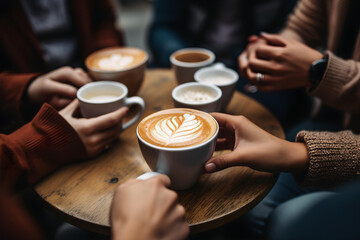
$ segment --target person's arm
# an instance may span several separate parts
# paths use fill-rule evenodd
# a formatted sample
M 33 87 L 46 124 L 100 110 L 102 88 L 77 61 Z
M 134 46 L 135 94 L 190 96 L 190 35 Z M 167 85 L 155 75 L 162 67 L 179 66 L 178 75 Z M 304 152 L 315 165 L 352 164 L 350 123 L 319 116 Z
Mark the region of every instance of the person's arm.
M 44 176 L 57 168 L 61 165 L 74 160 L 84 160 L 87 156 L 86 149 L 80 138 L 71 126 L 50 106 L 45 104 L 40 110 L 32 122 L 25 125 L 10 135 L 6 135 L 0 134 L 0 165 L 2 182 L 3 180 L 10 189 L 17 185 L 24 186 L 34 183 Z
M 305 185 L 332 185 L 340 183 L 360 175 L 360 135 L 355 134 L 350 131 L 343 131 L 335 133 L 331 132 L 318 132 L 302 131 L 297 134 L 296 141 L 301 142 L 306 144 L 309 157 L 309 162 L 308 169 L 302 183 Z
M 207 162 L 205 166 L 205 172 L 215 172 L 231 166 L 247 166 L 257 170 L 271 172 L 289 172 L 293 173 L 297 180 L 305 184 L 322 185 L 327 185 L 341 182 L 347 179 L 353 178 L 359 175 L 360 171 L 360 135 L 356 135 L 349 132 L 332 133 L 310 132 L 300 132 L 295 143 L 280 139 L 266 132 L 242 116 L 234 116 L 218 113 L 211 113 L 218 122 L 220 127 L 219 137 L 217 141 L 216 149 L 221 150 L 230 149 L 232 152 L 214 157 Z
M 293 13 L 289 17 L 285 27 L 282 29 L 280 34 L 284 36 L 301 42 L 313 48 L 320 45 L 324 45 L 326 40 L 328 23 L 327 20 L 327 7 L 326 0 L 300 0 L 295 8 Z
M 185 219 L 185 209 L 177 201 L 177 196 L 176 192 L 166 188 L 170 186 L 170 179 L 165 175 L 160 175 L 147 180 L 138 180 L 132 179 L 118 186 L 114 194 L 110 213 L 111 231 L 113 240 L 120 240 L 124 239 L 129 240 L 143 239 L 152 240 L 169 239 L 176 240 L 185 239 L 189 234 L 189 226 Z
M 318 97 L 326 104 L 330 106 L 347 112 L 356 113 L 360 112 L 360 99 L 359 95 L 360 89 L 360 61 L 350 60 L 345 60 L 336 56 L 331 52 L 327 51 L 325 55 L 328 59 L 328 64 L 322 79 L 316 88 L 310 90 L 309 93 L 310 95 Z
M 153 4 L 154 4 L 154 18 L 149 30 L 148 37 L 148 43 L 155 61 L 159 64 L 159 67 L 170 67 L 170 62 L 169 58 L 172 53 L 177 50 L 182 48 L 189 47 L 189 43 L 186 37 L 189 37 L 186 30 L 188 26 L 185 26 L 187 21 L 186 16 L 186 9 L 187 1 L 177 0 L 155 0 Z

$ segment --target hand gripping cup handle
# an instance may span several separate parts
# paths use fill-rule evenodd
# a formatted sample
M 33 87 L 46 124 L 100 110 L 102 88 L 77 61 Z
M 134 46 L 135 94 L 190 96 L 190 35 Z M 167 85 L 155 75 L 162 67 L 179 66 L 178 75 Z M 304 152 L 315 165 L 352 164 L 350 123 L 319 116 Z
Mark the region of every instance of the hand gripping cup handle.
M 130 107 L 133 105 L 139 105 L 140 109 L 138 113 L 131 119 L 125 123 L 123 125 L 122 129 L 124 130 L 128 128 L 133 125 L 136 121 L 138 121 L 142 114 L 144 110 L 145 106 L 144 100 L 140 97 L 136 96 L 128 98 L 127 99 L 126 97 L 124 106 Z

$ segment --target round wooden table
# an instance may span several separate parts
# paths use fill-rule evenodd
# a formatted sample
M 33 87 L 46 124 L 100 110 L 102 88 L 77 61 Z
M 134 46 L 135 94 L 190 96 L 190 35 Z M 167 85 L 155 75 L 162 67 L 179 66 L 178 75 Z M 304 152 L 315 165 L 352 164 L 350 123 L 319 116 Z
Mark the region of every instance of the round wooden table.
M 134 178 L 150 170 L 144 160 L 137 142 L 136 131 L 137 124 L 134 125 L 120 134 L 119 139 L 112 148 L 95 158 L 85 162 L 68 165 L 55 172 L 37 184 L 35 190 L 47 206 L 66 221 L 84 229 L 103 234 L 110 235 L 109 218 L 109 212 L 114 190 L 116 186 L 129 179 Z M 183 191 L 179 191 L 179 202 L 186 208 L 186 218 L 191 228 L 192 234 L 218 227 L 235 219 L 244 214 L 258 203 L 270 190 L 278 177 L 272 174 L 256 171 L 246 167 L 234 167 L 212 174 L 203 174 L 198 183 L 190 189 Z M 146 108 L 142 117 L 163 109 L 172 108 L 173 104 L 171 97 L 171 91 L 176 85 L 172 71 L 165 69 L 147 71 L 143 85 L 138 95 L 145 100 Z M 227 109 L 227 113 L 237 115 L 243 115 L 247 117 L 259 126 L 274 135 L 284 138 L 284 133 L 280 124 L 270 112 L 257 102 L 246 96 L 236 92 L 233 97 Z M 223 154 L 224 152 L 217 152 L 214 154 Z

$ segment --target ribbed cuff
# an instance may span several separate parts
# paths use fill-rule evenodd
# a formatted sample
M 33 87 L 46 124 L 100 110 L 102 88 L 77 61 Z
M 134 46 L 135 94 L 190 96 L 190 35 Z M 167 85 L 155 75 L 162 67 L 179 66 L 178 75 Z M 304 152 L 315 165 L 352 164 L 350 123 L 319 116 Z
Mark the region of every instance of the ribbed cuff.
M 336 133 L 326 132 L 316 132 L 302 131 L 297 134 L 296 141 L 299 142 L 303 142 L 306 144 L 309 154 L 309 168 L 307 174 L 302 182 L 303 185 L 322 186 L 332 186 L 354 177 L 360 174 L 359 168 L 360 164 L 359 160 L 360 156 L 360 143 L 359 136 L 354 135 L 351 131 L 345 131 Z
M 324 99 L 330 104 L 337 101 L 339 95 L 340 95 L 344 85 L 349 81 L 348 78 L 349 70 L 350 66 L 346 61 L 336 56 L 332 52 L 326 51 L 324 56 L 328 57 L 328 65 L 326 70 L 322 79 L 316 88 L 312 89 L 309 92 L 310 95 L 320 97 L 318 98 Z

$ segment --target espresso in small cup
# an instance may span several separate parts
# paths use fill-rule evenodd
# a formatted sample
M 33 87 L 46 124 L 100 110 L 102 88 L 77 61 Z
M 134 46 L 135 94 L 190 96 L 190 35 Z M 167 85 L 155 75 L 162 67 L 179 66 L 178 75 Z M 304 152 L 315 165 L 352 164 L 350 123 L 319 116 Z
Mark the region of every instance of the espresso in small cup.
M 203 165 L 212 155 L 215 149 L 215 145 L 219 127 L 215 119 L 210 115 L 204 112 L 198 110 L 182 108 L 175 108 L 157 112 L 148 116 L 141 121 L 137 128 L 137 134 L 141 151 L 151 170 L 168 175 L 171 180 L 171 188 L 179 190 L 189 188 L 197 181 L 201 174 Z
M 88 69 L 90 74 L 95 80 L 100 81 L 104 80 L 117 81 L 125 84 L 128 88 L 130 97 L 131 96 L 135 95 L 139 89 L 142 83 L 147 60 L 148 60 L 148 56 L 146 52 L 140 49 L 131 47 L 112 47 L 99 50 L 89 55 L 86 59 L 85 64 Z
M 196 109 L 207 112 L 214 112 L 219 111 L 220 107 L 220 102 L 222 94 L 221 90 L 214 85 L 207 84 L 201 83 L 192 82 L 188 83 L 181 84 L 175 88 L 172 92 L 172 97 L 174 102 L 174 106 L 178 108 L 189 108 Z
M 214 53 L 209 50 L 201 48 L 186 48 L 177 51 L 173 53 L 170 57 L 170 61 L 174 70 L 176 79 L 179 84 L 194 81 L 194 74 L 197 70 L 201 68 L 209 65 L 213 63 L 215 59 Z
M 128 90 L 124 84 L 112 81 L 101 81 L 99 82 L 95 82 L 89 83 L 83 86 L 79 89 L 77 93 L 77 97 L 79 101 L 79 105 L 80 111 L 83 117 L 88 118 L 96 117 L 105 114 L 112 112 L 124 106 L 138 105 L 140 108 L 139 112 L 130 120 L 123 124 L 123 129 L 126 129 L 135 123 L 141 116 L 145 106 L 143 99 L 137 96 L 127 98 Z

